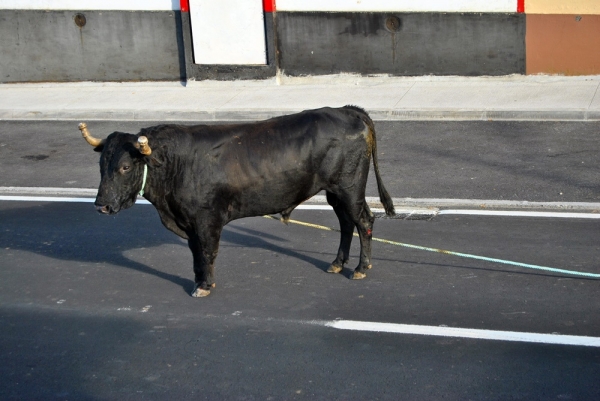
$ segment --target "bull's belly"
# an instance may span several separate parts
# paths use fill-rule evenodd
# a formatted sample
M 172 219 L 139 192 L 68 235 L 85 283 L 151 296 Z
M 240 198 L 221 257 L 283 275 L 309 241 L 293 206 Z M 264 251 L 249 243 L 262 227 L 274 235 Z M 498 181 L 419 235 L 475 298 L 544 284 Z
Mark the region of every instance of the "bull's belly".
M 312 186 L 309 188 L 304 188 L 293 191 L 289 190 L 283 191 L 248 191 L 241 196 L 239 206 L 231 214 L 231 220 L 246 217 L 268 215 L 266 214 L 290 213 L 298 205 L 319 192 L 322 188 L 319 186 Z

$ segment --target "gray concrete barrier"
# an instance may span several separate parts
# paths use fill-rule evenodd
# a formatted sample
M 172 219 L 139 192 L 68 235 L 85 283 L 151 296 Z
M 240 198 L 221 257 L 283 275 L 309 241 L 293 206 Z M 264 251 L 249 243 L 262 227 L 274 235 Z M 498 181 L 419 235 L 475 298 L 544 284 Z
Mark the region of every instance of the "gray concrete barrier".
M 0 82 L 87 81 L 152 81 L 185 79 L 185 66 L 180 11 L 54 11 L 32 10 L 0 10 Z

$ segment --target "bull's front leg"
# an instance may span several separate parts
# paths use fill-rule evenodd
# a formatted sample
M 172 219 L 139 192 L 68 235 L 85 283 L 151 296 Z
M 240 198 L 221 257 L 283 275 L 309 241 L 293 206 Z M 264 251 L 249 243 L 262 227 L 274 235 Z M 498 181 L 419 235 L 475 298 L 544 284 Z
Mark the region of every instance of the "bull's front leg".
M 193 268 L 195 276 L 195 286 L 191 294 L 192 297 L 204 297 L 209 295 L 211 288 L 215 287 L 214 263 L 218 253 L 219 242 L 222 229 L 222 226 L 203 227 L 198 232 L 190 233 L 188 243 L 193 255 Z

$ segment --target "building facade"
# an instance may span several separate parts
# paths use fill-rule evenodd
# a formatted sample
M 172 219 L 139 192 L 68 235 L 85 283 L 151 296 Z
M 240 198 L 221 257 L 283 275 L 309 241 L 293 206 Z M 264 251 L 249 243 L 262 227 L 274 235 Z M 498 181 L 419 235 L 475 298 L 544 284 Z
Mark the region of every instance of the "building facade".
M 262 79 L 280 74 L 299 76 L 347 73 L 366 75 L 384 74 L 396 76 L 443 75 L 468 76 L 526 74 L 593 75 L 600 73 L 600 1 L 593 0 L 396 0 L 35 0 L 2 0 L 0 6 L 0 82 L 139 81 L 226 79 Z

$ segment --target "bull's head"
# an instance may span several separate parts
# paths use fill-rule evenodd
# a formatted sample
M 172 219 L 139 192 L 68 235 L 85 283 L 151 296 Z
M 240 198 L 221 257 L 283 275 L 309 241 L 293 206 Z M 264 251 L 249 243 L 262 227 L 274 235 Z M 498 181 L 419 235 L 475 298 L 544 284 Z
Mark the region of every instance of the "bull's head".
M 102 214 L 113 214 L 130 207 L 135 203 L 137 196 L 143 186 L 145 165 L 148 161 L 147 158 L 151 153 L 147 138 L 126 133 L 114 132 L 105 139 L 100 140 L 90 135 L 84 122 L 78 125 L 84 138 L 97 152 L 101 152 L 100 163 L 101 180 L 95 203 L 96 209 Z

